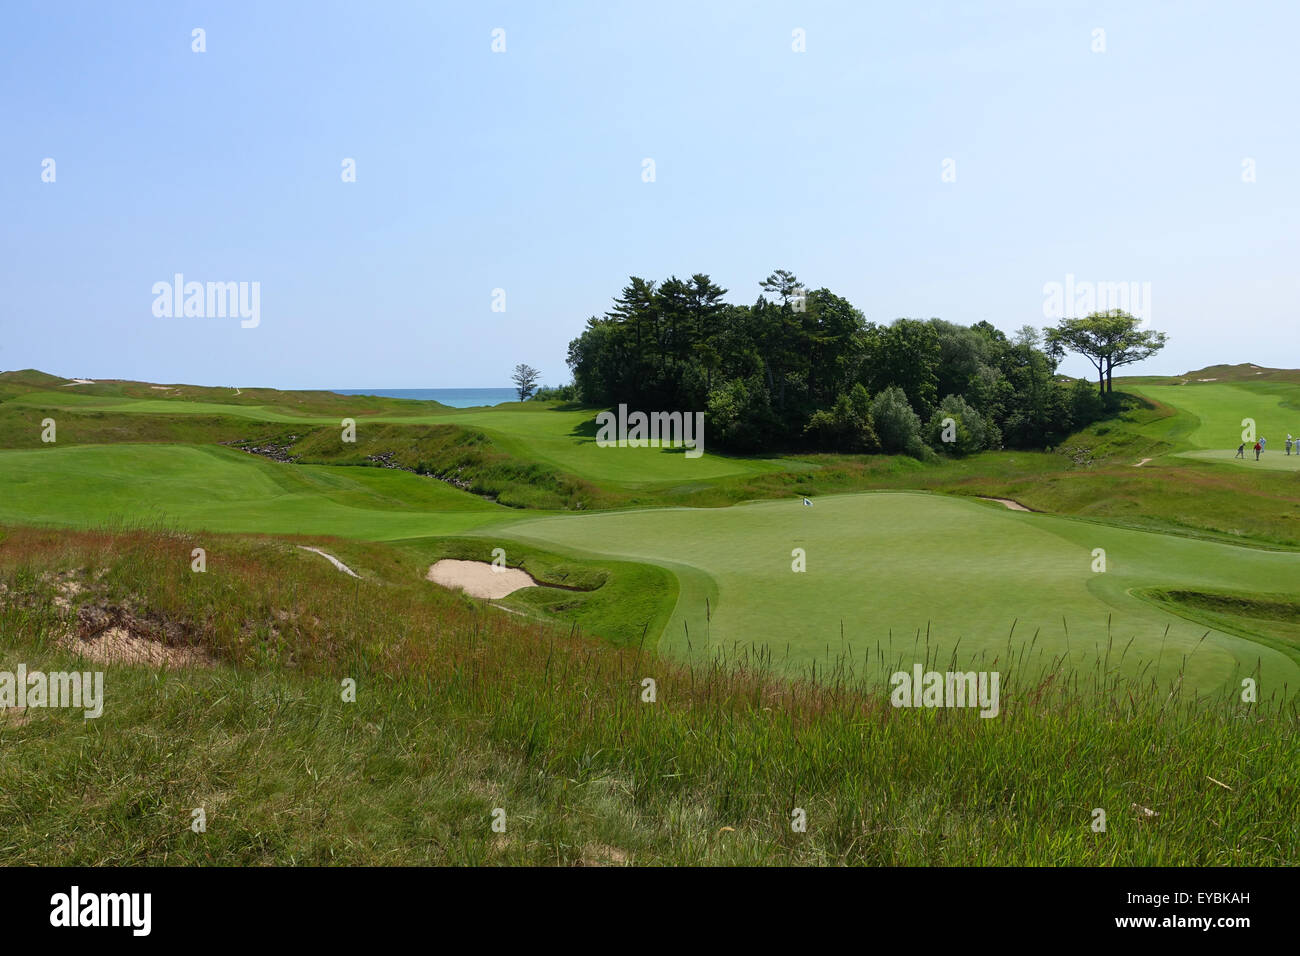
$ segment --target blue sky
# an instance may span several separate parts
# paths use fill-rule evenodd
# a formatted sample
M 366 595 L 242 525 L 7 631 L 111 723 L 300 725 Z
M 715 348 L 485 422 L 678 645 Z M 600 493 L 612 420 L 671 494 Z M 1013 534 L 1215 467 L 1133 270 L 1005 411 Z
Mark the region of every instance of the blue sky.
M 1150 325 L 1170 333 L 1171 346 L 1140 370 L 1170 374 L 1224 361 L 1300 367 L 1300 111 L 1296 107 L 1300 5 L 1283 3 L 951 3 L 559 2 L 554 3 L 6 2 L 0 16 L 0 368 L 35 367 L 67 376 L 289 387 L 461 387 L 505 385 L 517 361 L 537 366 L 551 385 L 567 380 L 566 345 L 634 274 L 653 278 L 707 271 L 739 302 L 753 302 L 761 278 L 780 267 L 845 296 L 876 322 L 907 316 L 1042 327 L 1046 282 L 1150 282 Z M 187 280 L 260 282 L 260 325 L 243 329 L 237 318 L 156 318 L 152 286 L 180 272 Z M 341 181 L 343 158 L 356 159 L 357 182 Z M 191 51 L 193 28 L 206 30 L 206 53 Z M 492 29 L 505 29 L 506 52 L 492 53 Z M 806 53 L 791 50 L 794 29 L 806 31 Z M 655 182 L 642 182 L 642 159 L 655 160 Z M 42 182 L 43 159 L 55 159 L 55 182 Z M 943 160 L 955 160 L 956 182 L 942 182 Z M 1242 182 L 1244 159 L 1254 160 L 1256 182 Z M 505 313 L 491 310 L 496 288 L 505 289 Z M 1092 52 L 1096 28 L 1105 30 L 1105 52 Z

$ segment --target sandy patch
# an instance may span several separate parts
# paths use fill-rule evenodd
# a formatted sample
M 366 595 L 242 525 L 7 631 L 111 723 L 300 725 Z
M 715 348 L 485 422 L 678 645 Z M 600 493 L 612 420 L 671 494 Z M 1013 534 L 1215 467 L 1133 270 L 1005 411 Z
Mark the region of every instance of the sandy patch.
M 1144 458 L 1135 464 L 1134 467 L 1140 467 L 1154 459 L 1148 457 Z
M 981 496 L 980 500 L 992 501 L 1002 503 L 1007 509 L 1025 512 L 1029 512 L 1030 509 L 1011 499 L 1004 498 L 986 497 Z
M 173 625 L 140 618 L 124 607 L 115 605 L 84 605 L 77 608 L 73 619 L 76 630 L 59 639 L 58 645 L 99 664 L 135 664 L 158 668 L 201 667 L 210 666 L 214 660 L 201 648 L 180 643 L 180 629 Z
M 154 390 L 171 390 L 175 387 L 169 386 L 161 386 L 155 385 L 150 387 Z
M 93 380 L 81 379 L 74 379 L 69 382 L 65 383 L 63 387 L 68 387 L 74 385 L 94 384 Z
M 458 588 L 475 597 L 490 599 L 502 598 L 522 588 L 537 586 L 537 582 L 528 574 L 520 569 L 498 568 L 487 562 L 445 559 L 431 565 L 425 579 L 449 588 Z
M 1217 378 L 1203 378 L 1196 380 L 1199 382 L 1210 382 L 1217 381 Z
M 580 866 L 598 866 L 627 865 L 629 858 L 629 853 L 619 848 L 603 844 L 589 844 L 584 846 Z
M 59 642 L 63 647 L 99 664 L 128 664 L 149 666 L 159 668 L 199 667 L 211 665 L 211 661 L 206 654 L 196 648 L 167 646 L 160 642 L 136 635 L 124 627 L 111 627 L 92 639 L 69 638 Z
M 360 577 L 354 571 L 333 556 L 317 548 L 298 545 L 300 549 L 315 553 L 325 558 L 329 561 L 339 570 L 353 577 Z

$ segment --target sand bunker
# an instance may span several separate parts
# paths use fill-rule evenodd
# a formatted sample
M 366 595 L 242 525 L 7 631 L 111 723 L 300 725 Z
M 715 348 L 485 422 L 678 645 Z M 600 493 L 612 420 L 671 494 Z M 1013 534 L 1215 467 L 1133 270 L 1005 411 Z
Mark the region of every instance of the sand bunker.
M 458 588 L 473 596 L 488 599 L 502 598 L 522 588 L 537 586 L 537 582 L 528 574 L 520 569 L 498 568 L 487 562 L 448 559 L 443 559 L 430 566 L 426 579 L 449 588 Z
M 1003 504 L 1007 509 L 1019 511 L 1028 512 L 1031 510 L 1012 499 L 991 497 L 981 497 L 981 500 L 991 501 Z

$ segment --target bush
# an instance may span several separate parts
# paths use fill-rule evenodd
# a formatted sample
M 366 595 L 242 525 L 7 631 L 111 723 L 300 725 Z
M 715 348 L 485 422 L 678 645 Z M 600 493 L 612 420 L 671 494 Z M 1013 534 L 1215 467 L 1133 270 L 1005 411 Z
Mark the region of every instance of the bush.
M 865 387 L 859 382 L 850 392 L 839 394 L 832 409 L 819 409 L 811 417 L 804 431 L 817 439 L 819 446 L 850 453 L 868 453 L 878 451 L 880 446 L 873 422 L 870 397 Z
M 553 401 L 576 402 L 578 398 L 578 391 L 575 384 L 567 384 L 556 387 L 543 387 L 538 389 L 529 400 L 536 401 Z
M 871 412 L 879 442 L 885 452 L 907 454 L 919 458 L 925 458 L 926 449 L 921 439 L 921 420 L 911 407 L 903 390 L 896 386 L 890 386 L 877 395 L 871 405 Z
M 926 439 L 929 445 L 936 450 L 959 456 L 971 454 L 990 447 L 992 443 L 989 425 L 981 414 L 958 395 L 949 395 L 943 399 L 931 418 L 926 428 Z M 944 422 L 950 420 L 952 424 L 946 428 Z

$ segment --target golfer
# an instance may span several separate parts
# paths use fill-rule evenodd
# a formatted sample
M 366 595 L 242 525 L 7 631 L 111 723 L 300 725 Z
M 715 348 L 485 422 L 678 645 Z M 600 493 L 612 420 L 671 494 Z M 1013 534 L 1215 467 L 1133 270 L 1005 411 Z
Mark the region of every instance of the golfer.
M 1260 458 L 1260 455 L 1263 449 L 1261 442 L 1257 441 L 1254 446 L 1254 450 L 1256 455 L 1257 462 Z
M 1290 457 L 1293 441 L 1292 435 L 1288 434 L 1285 445 L 1286 449 L 1286 454 Z
M 1236 453 L 1235 458 L 1244 458 L 1245 443 L 1243 441 L 1239 446 Z

